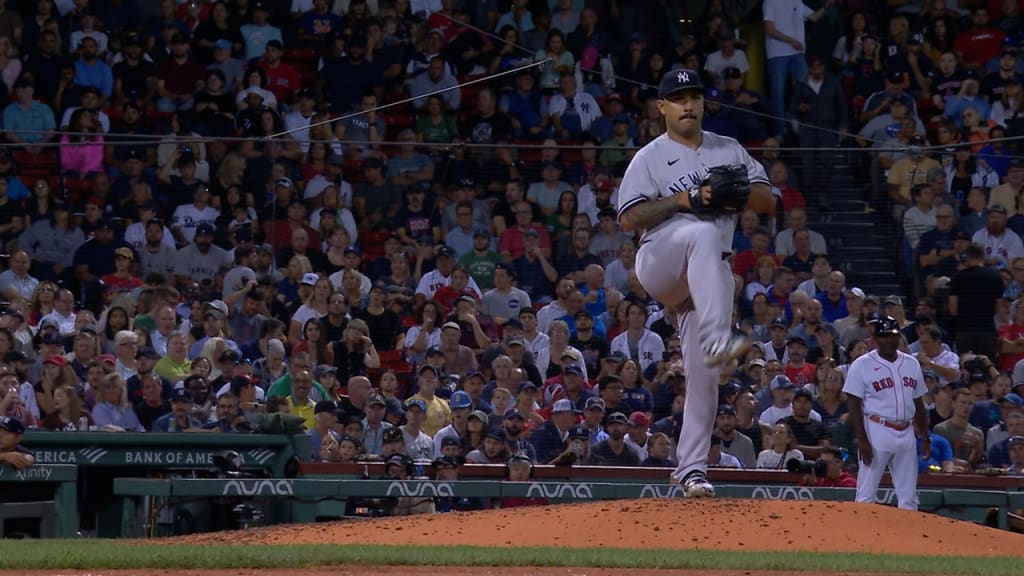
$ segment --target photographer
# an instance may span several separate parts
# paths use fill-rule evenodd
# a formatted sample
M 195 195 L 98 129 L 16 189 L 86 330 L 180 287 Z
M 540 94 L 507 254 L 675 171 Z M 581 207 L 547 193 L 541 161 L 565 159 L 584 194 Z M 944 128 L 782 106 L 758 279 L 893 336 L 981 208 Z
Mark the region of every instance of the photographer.
M 389 499 L 387 516 L 403 516 L 421 514 L 432 514 L 436 512 L 434 500 L 428 497 L 420 497 L 403 496 Z M 413 460 L 404 454 L 395 454 L 387 459 L 385 463 L 385 474 L 387 479 L 403 481 L 414 479 L 416 465 Z
M 787 461 L 787 469 L 791 472 L 803 473 L 801 484 L 807 486 L 856 488 L 857 482 L 855 477 L 851 475 L 845 470 L 841 450 L 831 447 L 827 447 L 822 450 L 820 458 L 814 462 L 794 460 Z

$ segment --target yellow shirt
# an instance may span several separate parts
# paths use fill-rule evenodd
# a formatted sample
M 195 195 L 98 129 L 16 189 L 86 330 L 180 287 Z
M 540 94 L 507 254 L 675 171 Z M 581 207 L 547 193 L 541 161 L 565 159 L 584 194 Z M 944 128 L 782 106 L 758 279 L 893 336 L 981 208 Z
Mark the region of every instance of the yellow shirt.
M 186 359 L 180 364 L 173 362 L 169 357 L 165 356 L 154 365 L 154 373 L 174 384 L 183 380 L 191 374 L 191 361 Z
M 933 168 L 941 168 L 940 163 L 932 158 L 923 158 L 915 164 L 911 157 L 907 156 L 896 162 L 889 171 L 888 182 L 889 186 L 897 186 L 899 196 L 909 202 L 912 185 L 927 183 L 927 172 Z
M 1007 217 L 1013 217 L 1017 212 L 1017 201 L 1018 191 L 1013 188 L 1010 184 L 1004 183 L 992 189 L 990 193 L 990 198 L 988 206 L 990 208 L 995 205 L 1002 205 L 1007 211 Z
M 297 405 L 293 400 L 292 396 L 288 395 L 287 399 L 290 409 L 292 415 L 302 417 L 307 430 L 312 430 L 315 426 L 315 404 L 312 400 L 307 398 L 307 401 L 305 405 Z
M 422 430 L 431 437 L 435 436 L 438 431 L 448 425 L 451 421 L 451 411 L 447 402 L 435 396 L 429 401 L 418 393 L 409 399 L 418 399 L 424 401 L 427 407 L 426 418 L 422 426 Z

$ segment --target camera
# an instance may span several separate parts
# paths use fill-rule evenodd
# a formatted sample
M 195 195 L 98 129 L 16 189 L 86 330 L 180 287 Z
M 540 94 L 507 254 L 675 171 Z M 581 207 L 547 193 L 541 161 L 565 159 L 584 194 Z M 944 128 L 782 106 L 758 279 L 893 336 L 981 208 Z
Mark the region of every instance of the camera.
M 823 477 L 827 476 L 827 472 L 828 462 L 821 459 L 811 461 L 801 460 L 796 458 L 792 458 L 786 462 L 786 468 L 789 472 L 804 475 L 813 474 L 817 477 Z

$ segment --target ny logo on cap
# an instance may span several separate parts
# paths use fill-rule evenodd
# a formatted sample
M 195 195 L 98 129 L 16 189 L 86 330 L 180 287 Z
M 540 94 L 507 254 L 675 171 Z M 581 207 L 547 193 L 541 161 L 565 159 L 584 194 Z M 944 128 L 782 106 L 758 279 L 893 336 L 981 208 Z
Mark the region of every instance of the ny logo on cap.
M 689 83 L 690 81 L 688 73 L 684 72 L 679 72 L 677 75 L 677 81 L 681 83 Z

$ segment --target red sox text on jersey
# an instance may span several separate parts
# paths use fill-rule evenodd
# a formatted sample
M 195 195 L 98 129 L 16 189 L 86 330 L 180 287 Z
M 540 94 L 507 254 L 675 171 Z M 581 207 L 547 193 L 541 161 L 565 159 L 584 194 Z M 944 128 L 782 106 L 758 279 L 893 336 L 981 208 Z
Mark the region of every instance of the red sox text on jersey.
M 895 384 L 893 378 L 889 377 L 886 377 L 872 382 L 871 385 L 876 392 L 880 392 L 883 390 L 893 388 Z M 903 387 L 916 389 L 918 383 L 916 379 L 914 378 L 904 376 L 902 377 Z

